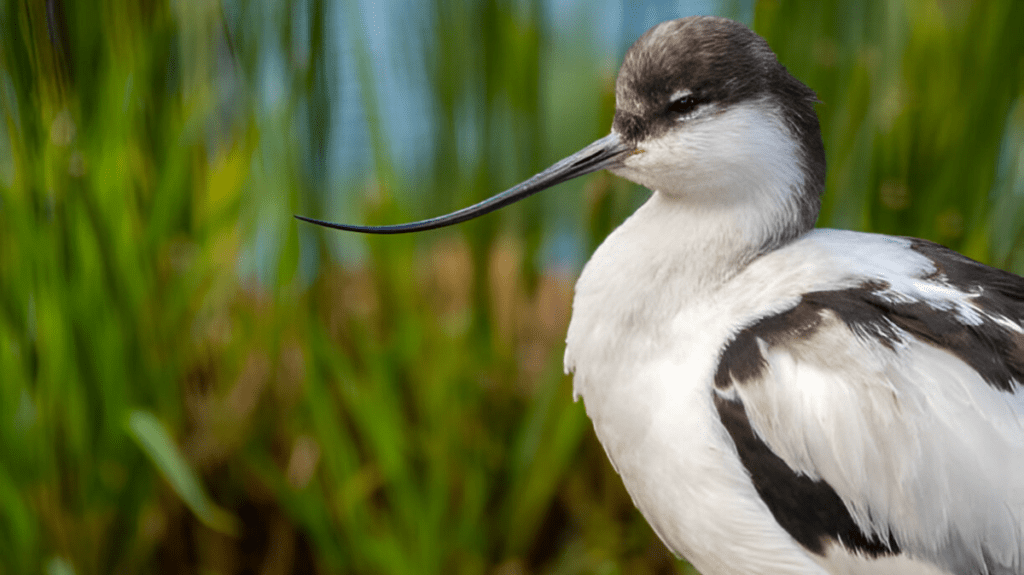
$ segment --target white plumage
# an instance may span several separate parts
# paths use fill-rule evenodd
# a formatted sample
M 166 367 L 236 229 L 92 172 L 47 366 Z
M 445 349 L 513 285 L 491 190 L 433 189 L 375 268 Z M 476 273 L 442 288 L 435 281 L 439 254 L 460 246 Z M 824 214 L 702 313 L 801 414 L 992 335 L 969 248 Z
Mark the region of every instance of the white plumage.
M 824 183 L 824 155 L 811 92 L 782 67 L 764 41 L 740 24 L 717 18 L 690 18 L 662 23 L 646 33 L 627 53 L 616 84 L 617 108 L 611 134 L 520 185 L 475 206 L 423 222 L 375 228 L 308 221 L 341 229 L 375 233 L 400 233 L 450 225 L 488 212 L 571 178 L 603 168 L 655 190 L 649 200 L 598 247 L 578 281 L 564 362 L 601 442 L 634 501 L 664 542 L 707 575 L 758 574 L 1024 575 L 1024 279 L 982 265 L 927 241 L 813 228 Z
M 831 312 L 822 312 L 821 323 L 812 333 L 797 333 L 783 346 L 757 341 L 767 362 L 762 378 L 718 390 L 714 382 L 723 350 L 742 328 L 795 308 L 805 293 L 852 290 L 868 282 L 885 282 L 896 301 L 919 301 L 955 318 L 982 318 L 971 295 L 933 278 L 936 266 L 905 239 L 832 230 L 818 230 L 756 259 L 728 281 L 708 287 L 708 293 L 688 293 L 672 308 L 651 309 L 640 322 L 631 321 L 632 309 L 608 310 L 609 295 L 590 292 L 591 287 L 615 284 L 596 270 L 614 270 L 616 258 L 615 234 L 598 251 L 580 280 L 566 355 L 567 368 L 575 370 L 576 392 L 583 398 L 598 435 L 636 503 L 668 546 L 690 559 L 704 573 L 1021 573 L 1024 521 L 1024 396 L 994 389 L 976 371 L 948 351 L 910 335 L 894 348 L 858 335 Z M 860 528 L 886 542 L 891 536 L 903 553 L 870 559 L 829 543 L 823 556 L 809 553 L 778 524 L 754 487 L 715 406 L 714 395 L 741 402 L 757 435 L 797 474 L 827 483 L 839 496 Z M 623 227 L 645 226 L 643 208 Z M 632 301 L 650 301 L 642 294 Z

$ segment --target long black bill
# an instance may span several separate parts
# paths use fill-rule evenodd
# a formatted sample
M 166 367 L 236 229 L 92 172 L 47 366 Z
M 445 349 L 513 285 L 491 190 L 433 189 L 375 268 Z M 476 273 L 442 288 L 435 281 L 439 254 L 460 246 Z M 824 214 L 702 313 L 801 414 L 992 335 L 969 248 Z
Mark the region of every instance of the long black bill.
M 635 147 L 623 142 L 618 134 L 613 133 L 594 142 L 578 152 L 556 163 L 544 171 L 517 185 L 488 199 L 446 215 L 420 221 L 402 224 L 382 226 L 364 226 L 334 223 L 295 215 L 297 219 L 325 227 L 348 231 L 377 234 L 396 234 L 422 231 L 445 227 L 470 220 L 509 205 L 552 186 L 589 173 L 619 165 L 624 158 L 635 151 Z

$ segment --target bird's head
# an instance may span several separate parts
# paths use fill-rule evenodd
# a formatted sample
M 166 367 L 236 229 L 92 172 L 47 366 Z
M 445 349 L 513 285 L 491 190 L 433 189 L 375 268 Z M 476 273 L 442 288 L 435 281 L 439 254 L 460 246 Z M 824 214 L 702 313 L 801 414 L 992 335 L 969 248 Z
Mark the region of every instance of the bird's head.
M 608 170 L 663 194 L 680 196 L 695 204 L 727 206 L 734 203 L 749 203 L 751 196 L 778 195 L 774 201 L 793 201 L 803 227 L 812 227 L 818 211 L 820 194 L 824 186 L 825 158 L 814 106 L 816 94 L 786 71 L 762 37 L 740 24 L 724 18 L 694 17 L 664 22 L 648 30 L 627 52 L 616 82 L 616 111 L 611 133 L 633 150 Z

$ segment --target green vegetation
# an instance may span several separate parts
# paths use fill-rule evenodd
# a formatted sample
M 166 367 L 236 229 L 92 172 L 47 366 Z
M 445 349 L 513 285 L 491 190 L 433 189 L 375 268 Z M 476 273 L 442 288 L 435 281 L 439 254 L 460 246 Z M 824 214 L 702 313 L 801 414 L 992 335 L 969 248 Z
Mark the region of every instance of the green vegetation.
M 405 39 L 407 73 L 426 75 L 428 89 L 414 104 L 431 117 L 431 157 L 422 173 L 403 172 L 385 135 L 377 53 L 370 51 L 359 3 L 299 0 L 277 3 L 163 1 L 7 2 L 0 11 L 0 574 L 213 573 L 693 573 L 664 549 L 636 511 L 607 462 L 560 366 L 573 274 L 538 264 L 557 230 L 575 230 L 581 250 L 589 250 L 645 196 L 642 191 L 602 173 L 457 229 L 415 237 L 363 238 L 317 230 L 291 220 L 294 212 L 337 219 L 340 212 L 374 224 L 436 214 L 501 190 L 607 131 L 613 107 L 614 63 L 596 57 L 585 30 L 555 36 L 543 5 L 509 0 L 439 0 L 392 23 Z M 831 169 L 823 225 L 928 237 L 1005 268 L 1024 271 L 1024 34 L 1024 3 L 948 3 L 892 1 L 855 7 L 844 2 L 756 4 L 753 22 L 792 72 L 817 90 Z M 332 121 L 341 98 L 356 95 L 366 116 L 371 160 L 365 173 L 332 175 Z M 344 65 L 359 82 L 341 94 L 334 87 Z

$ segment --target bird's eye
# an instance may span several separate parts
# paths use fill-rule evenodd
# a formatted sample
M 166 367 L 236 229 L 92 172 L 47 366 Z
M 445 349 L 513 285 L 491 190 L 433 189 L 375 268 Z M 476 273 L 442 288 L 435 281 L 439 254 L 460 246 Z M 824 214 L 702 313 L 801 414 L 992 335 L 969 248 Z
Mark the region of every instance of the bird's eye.
M 671 102 L 668 107 L 669 112 L 682 116 L 686 116 L 692 113 L 702 101 L 692 95 L 685 95 Z

